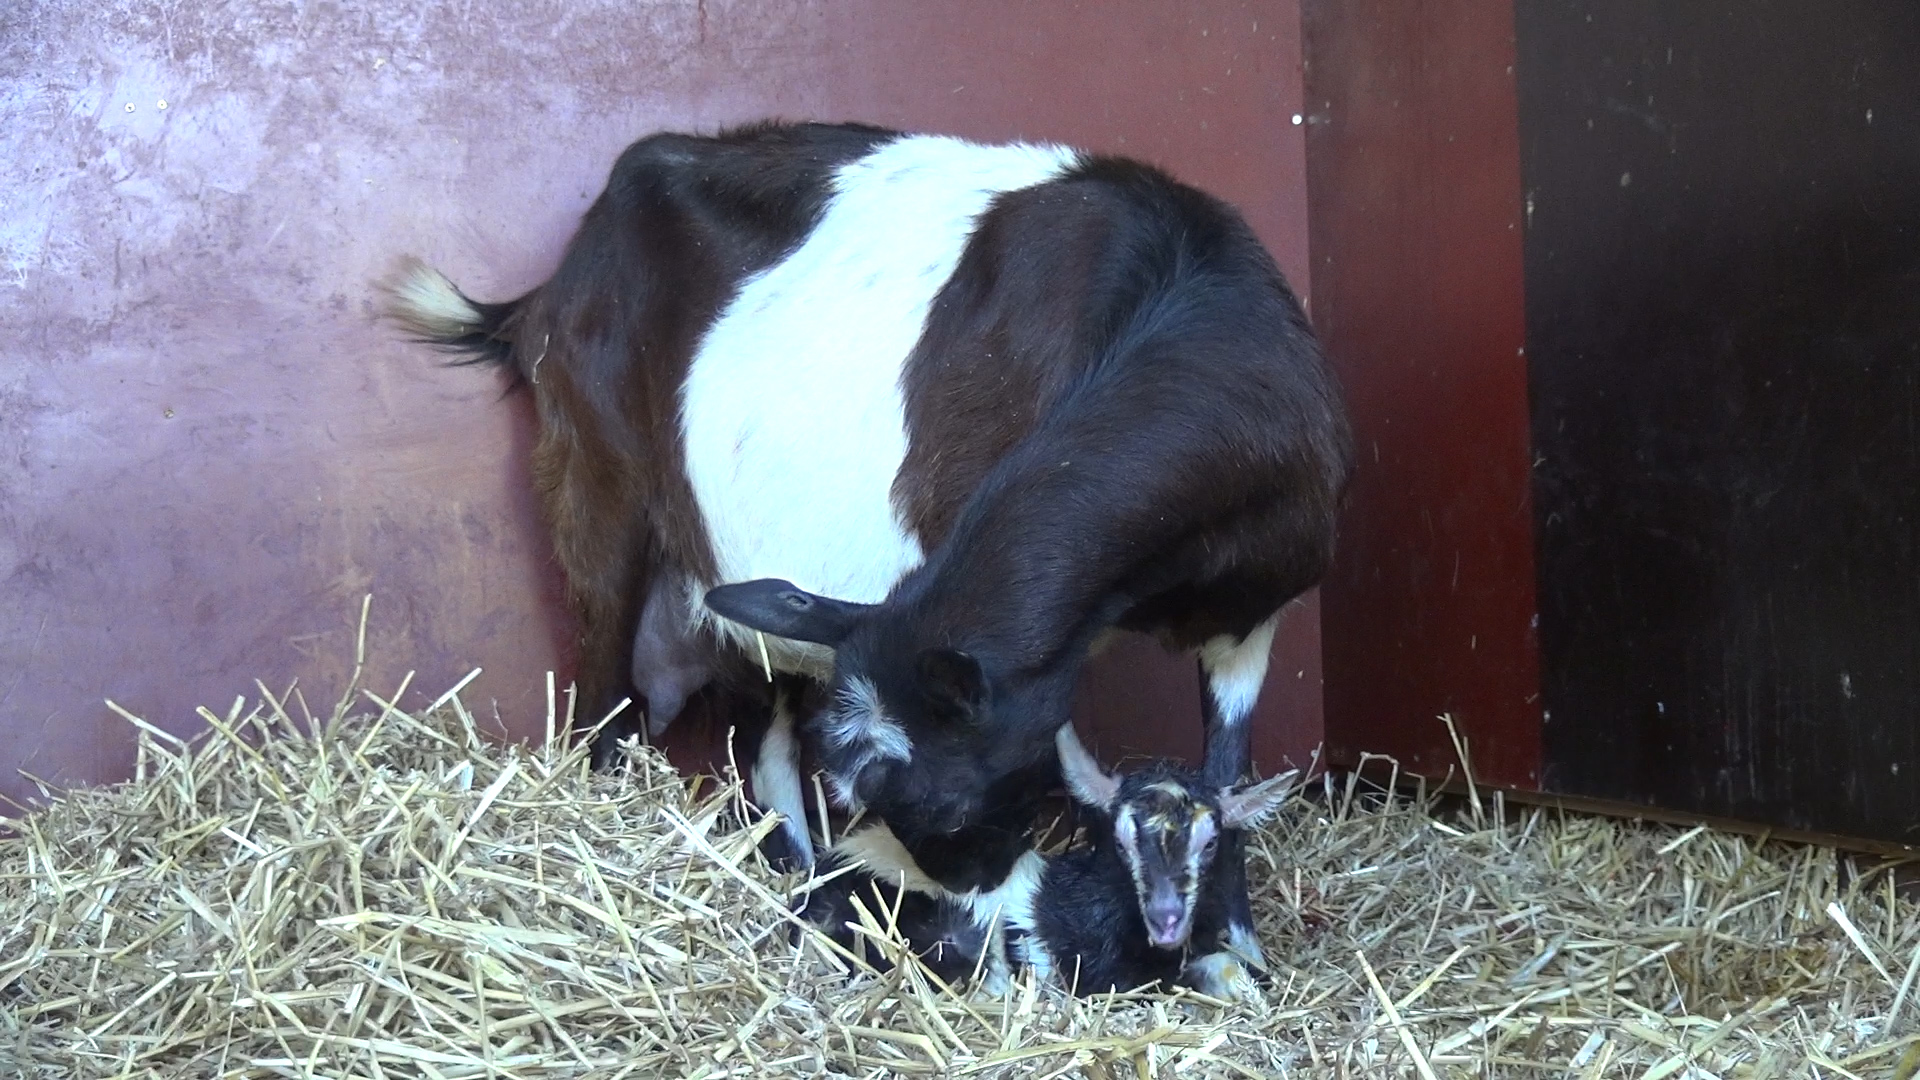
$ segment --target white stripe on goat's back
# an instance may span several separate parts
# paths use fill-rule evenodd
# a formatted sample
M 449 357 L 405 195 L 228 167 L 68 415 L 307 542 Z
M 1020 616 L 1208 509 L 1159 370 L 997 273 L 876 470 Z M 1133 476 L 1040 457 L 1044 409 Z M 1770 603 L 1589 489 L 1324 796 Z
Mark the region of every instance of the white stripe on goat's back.
M 956 268 L 980 213 L 1001 193 L 1046 182 L 1077 162 L 1074 151 L 1052 146 L 975 144 L 947 137 L 909 136 L 888 143 L 836 172 L 833 193 L 814 231 L 793 253 L 745 283 L 705 336 L 688 373 L 680 405 L 686 467 L 719 570 L 719 583 L 780 576 L 809 591 L 851 601 L 878 602 L 925 554 L 892 502 L 891 488 L 907 448 L 901 376 L 935 297 Z M 757 650 L 749 633 L 723 623 L 740 644 Z

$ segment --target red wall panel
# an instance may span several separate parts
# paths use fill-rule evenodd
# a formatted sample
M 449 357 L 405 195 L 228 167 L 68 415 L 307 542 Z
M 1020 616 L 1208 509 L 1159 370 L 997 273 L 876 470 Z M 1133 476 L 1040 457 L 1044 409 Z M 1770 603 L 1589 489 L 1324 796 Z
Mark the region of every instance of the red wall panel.
M 1346 386 L 1355 420 L 1359 468 L 1336 567 L 1323 588 L 1329 760 L 1351 765 L 1362 752 L 1390 753 L 1408 767 L 1441 776 L 1456 759 L 1438 714 L 1450 713 L 1466 737 L 1481 779 L 1528 788 L 1540 783 L 1540 720 L 1523 293 L 1520 178 L 1511 0 L 1310 0 L 1303 9 L 1307 54 L 1308 141 L 1315 318 Z
M 570 636 L 526 484 L 529 413 L 483 373 L 447 369 L 373 321 L 369 285 L 403 252 L 422 254 L 480 297 L 510 296 L 543 278 L 620 148 L 659 127 L 703 129 L 765 115 L 863 120 L 984 137 L 1045 137 L 1146 157 L 1241 204 L 1304 294 L 1307 228 L 1297 9 L 1292 2 L 907 4 L 879 2 L 511 2 L 459 5 L 90 4 L 45 0 L 0 15 L 0 381 L 0 795 L 23 796 L 19 768 L 60 783 L 110 780 L 131 765 L 132 732 L 100 704 L 107 696 L 177 732 L 197 727 L 191 711 L 297 677 L 316 710 L 345 683 L 360 596 L 374 592 L 368 683 L 388 691 L 413 670 L 415 705 L 481 665 L 467 699 L 520 734 L 540 728 L 544 677 Z M 1199 729 L 1190 664 L 1129 647 L 1104 660 L 1082 711 L 1121 747 L 1172 748 Z M 1287 623 L 1264 713 L 1263 763 L 1304 755 L 1320 738 L 1317 611 L 1310 603 Z

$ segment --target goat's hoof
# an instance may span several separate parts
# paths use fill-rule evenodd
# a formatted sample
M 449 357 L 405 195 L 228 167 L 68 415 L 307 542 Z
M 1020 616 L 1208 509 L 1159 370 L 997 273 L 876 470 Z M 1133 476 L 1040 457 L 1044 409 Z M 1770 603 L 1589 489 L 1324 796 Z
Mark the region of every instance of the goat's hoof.
M 773 871 L 780 874 L 803 873 L 815 865 L 816 855 L 810 843 L 802 843 L 783 822 L 781 827 L 770 832 L 759 842 L 759 850 Z
M 1225 941 L 1226 948 L 1245 964 L 1264 977 L 1269 967 L 1256 934 L 1249 928 L 1237 924 L 1229 926 Z
M 791 846 L 782 839 L 775 839 L 779 835 L 774 833 L 761 842 L 760 849 L 770 868 L 776 874 L 784 874 L 804 873 L 815 864 L 810 852 L 804 855 L 794 852 Z
M 1223 951 L 1199 958 L 1189 965 L 1188 977 L 1192 985 L 1206 995 L 1220 1000 L 1247 1003 L 1263 999 L 1261 983 L 1254 970 L 1235 954 Z
M 1000 1000 L 1006 997 L 1012 989 L 1013 982 L 1010 968 L 1004 964 L 990 963 L 983 966 L 975 986 L 976 995 L 991 1000 Z

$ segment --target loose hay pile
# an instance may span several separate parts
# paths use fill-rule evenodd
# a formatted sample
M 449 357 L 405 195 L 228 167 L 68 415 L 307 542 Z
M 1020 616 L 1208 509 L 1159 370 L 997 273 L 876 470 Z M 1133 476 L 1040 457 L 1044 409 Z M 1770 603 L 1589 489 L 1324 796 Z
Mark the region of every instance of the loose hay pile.
M 943 994 L 919 974 L 828 976 L 788 944 L 781 900 L 795 881 L 770 874 L 755 849 L 769 823 L 743 824 L 735 785 L 686 784 L 648 750 L 620 776 L 590 774 L 580 750 L 504 747 L 483 741 L 455 693 L 419 717 L 387 706 L 306 737 L 265 690 L 260 706 L 235 708 L 191 751 L 143 727 L 140 776 L 123 787 L 71 795 L 0 841 L 0 1076 L 167 1076 L 576 1077 L 889 1075 L 1080 1076 L 1835 1076 L 1911 1074 L 1910 994 L 1920 956 L 1920 918 L 1884 873 L 1850 878 L 1833 851 L 1553 813 L 1452 812 L 1331 783 L 1300 793 L 1256 845 L 1254 872 L 1267 948 L 1284 965 L 1265 1007 L 1235 1010 L 1202 1000 L 1142 996 L 1075 1001 L 1026 985 L 998 1003 Z

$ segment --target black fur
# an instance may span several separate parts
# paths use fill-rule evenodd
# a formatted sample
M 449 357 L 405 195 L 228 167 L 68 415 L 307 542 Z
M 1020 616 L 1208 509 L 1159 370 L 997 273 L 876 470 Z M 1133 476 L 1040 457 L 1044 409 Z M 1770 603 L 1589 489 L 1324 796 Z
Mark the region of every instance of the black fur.
M 1042 884 L 1034 934 L 1029 947 L 1046 948 L 1062 982 L 1082 994 L 1121 991 L 1156 985 L 1164 990 L 1182 984 L 1189 958 L 1222 949 L 1226 927 L 1226 906 L 1217 893 L 1196 909 L 1193 935 L 1187 948 L 1178 950 L 1154 948 L 1148 941 L 1130 873 L 1107 832 L 1094 846 L 1065 852 L 1050 861 Z
M 850 927 L 864 923 L 854 905 L 855 897 L 883 930 L 890 911 L 902 940 L 928 969 L 952 987 L 966 982 L 976 970 L 989 933 L 964 905 L 951 898 L 899 886 L 898 880 L 857 867 L 810 890 L 795 907 L 795 911 L 844 948 L 877 971 L 888 972 L 894 967 L 883 951 L 863 934 L 855 933 Z M 839 851 L 829 851 L 818 866 L 817 875 L 826 876 L 850 863 Z

